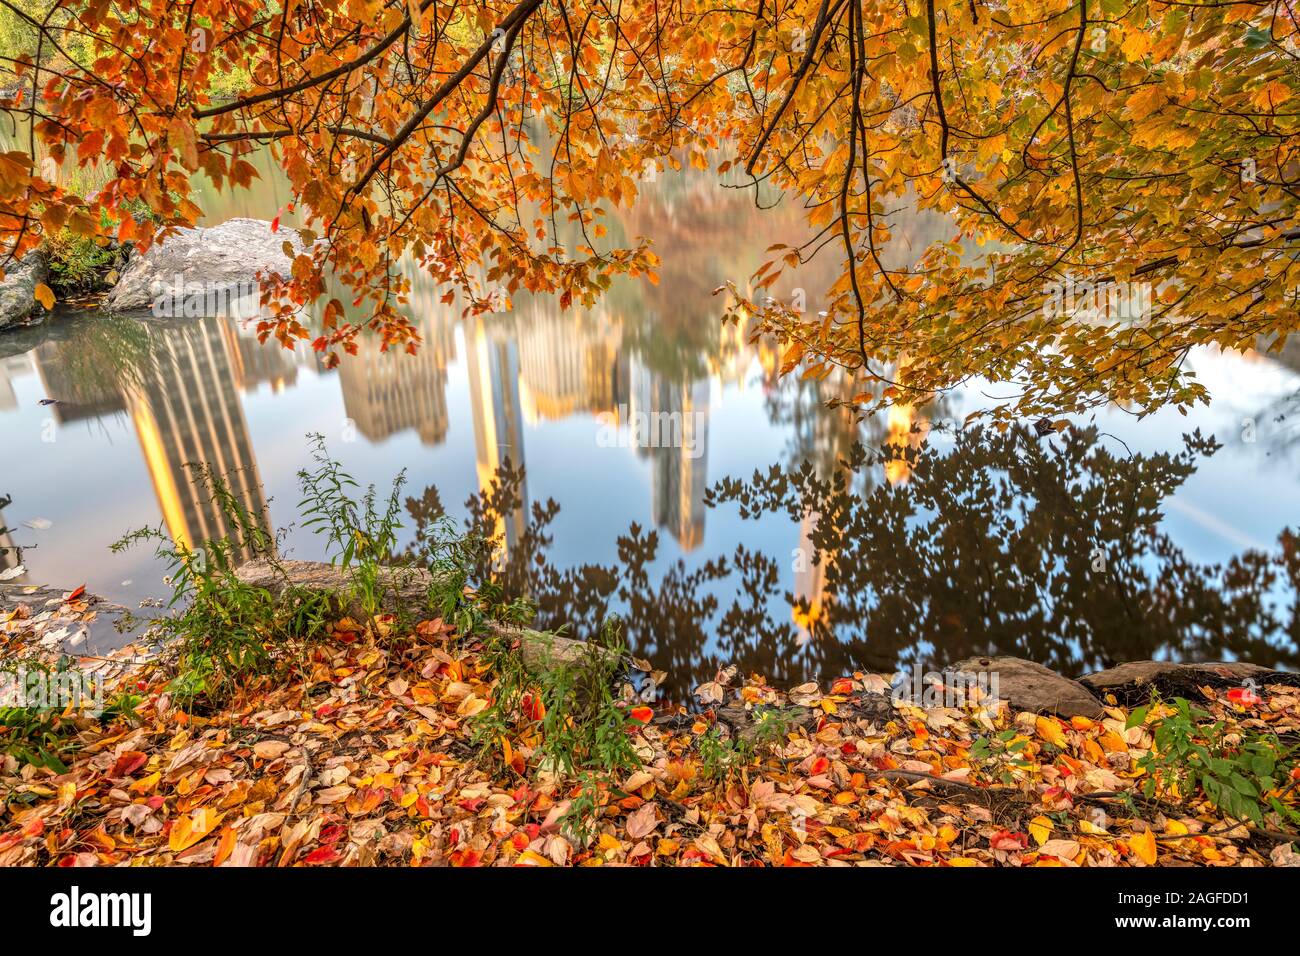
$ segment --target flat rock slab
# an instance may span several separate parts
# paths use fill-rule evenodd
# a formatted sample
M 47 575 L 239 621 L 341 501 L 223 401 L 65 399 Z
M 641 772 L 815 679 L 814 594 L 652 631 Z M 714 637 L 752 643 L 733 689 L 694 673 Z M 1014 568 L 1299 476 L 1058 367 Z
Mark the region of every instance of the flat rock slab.
M 1242 685 L 1249 679 L 1257 687 L 1269 683 L 1300 685 L 1300 675 L 1278 671 L 1247 662 L 1214 662 L 1185 664 L 1162 661 L 1138 661 L 1124 664 L 1081 677 L 1078 682 L 1100 697 L 1112 693 L 1119 704 L 1130 706 L 1146 702 L 1154 691 L 1165 697 L 1179 696 L 1196 698 L 1198 687 L 1207 686 L 1215 688 Z
M 343 568 L 322 562 L 256 559 L 237 568 L 236 576 L 246 583 L 263 588 L 277 596 L 290 587 L 335 593 L 346 599 L 349 592 L 349 575 Z M 498 633 L 517 640 L 524 665 L 533 670 L 548 670 L 574 661 L 589 653 L 607 654 L 604 648 L 582 641 L 538 632 L 527 628 L 513 627 L 487 622 Z M 430 587 L 434 584 L 434 577 L 424 568 L 380 568 L 379 580 L 384 590 L 382 601 L 383 609 L 391 613 L 402 611 L 416 616 L 427 608 Z M 347 612 L 357 620 L 364 620 L 366 615 L 362 608 L 351 602 Z
M 1064 717 L 1080 716 L 1095 718 L 1103 716 L 1102 707 L 1097 698 L 1078 682 L 1065 677 L 1038 663 L 1007 656 L 969 658 L 948 667 L 947 671 L 971 675 L 980 680 L 987 680 L 991 690 L 996 680 L 996 696 L 1007 701 L 1013 710 L 1041 713 L 1055 713 Z
M 164 315 L 184 315 L 183 303 L 192 298 L 192 286 L 199 285 L 206 293 L 233 289 L 254 280 L 258 273 L 289 276 L 292 261 L 283 248 L 287 241 L 296 255 L 307 250 L 297 232 L 286 227 L 272 231 L 269 221 L 236 217 L 214 227 L 180 228 L 154 242 L 144 254 L 135 253 L 104 303 L 107 309 L 118 311 L 152 307 L 159 297 L 167 297 L 170 304 Z M 241 307 L 249 300 L 241 300 Z

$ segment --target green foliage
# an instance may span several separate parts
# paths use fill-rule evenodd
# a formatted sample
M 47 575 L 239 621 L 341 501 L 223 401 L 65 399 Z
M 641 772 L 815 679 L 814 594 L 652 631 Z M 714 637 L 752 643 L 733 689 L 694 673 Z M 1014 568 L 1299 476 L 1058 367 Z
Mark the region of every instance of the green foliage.
M 699 738 L 696 744 L 701 763 L 701 773 L 707 779 L 713 780 L 729 778 L 735 771 L 751 763 L 763 749 L 786 739 L 795 724 L 796 711 L 767 706 L 755 712 L 755 724 L 749 733 L 724 737 L 716 725 Z
M 404 470 L 395 478 L 388 498 L 381 503 L 375 485 L 370 485 L 358 501 L 348 491 L 360 486 L 328 453 L 323 436 L 314 433 L 310 437 L 316 468 L 299 470 L 298 477 L 303 496 L 300 506 L 304 526 L 326 537 L 330 562 L 348 572 L 352 597 L 372 618 L 381 609 L 387 588 L 380 570 L 397 560 L 397 532 L 403 527 L 398 519 L 402 509 L 400 493 L 406 479 Z
M 1277 792 L 1296 763 L 1296 745 L 1284 743 L 1276 736 L 1240 726 L 1232 727 L 1181 697 L 1165 702 L 1155 701 L 1130 713 L 1128 727 L 1143 725 L 1153 707 L 1160 715 L 1151 725 L 1154 741 L 1153 749 L 1139 760 L 1138 767 L 1148 775 L 1143 790 L 1149 798 L 1159 793 L 1185 800 L 1199 789 L 1218 810 L 1261 827 L 1267 825 L 1270 812 L 1292 824 L 1300 822 L 1300 814 L 1277 799 Z
M 46 238 L 45 246 L 49 254 L 50 286 L 60 296 L 83 294 L 106 288 L 111 284 L 106 281 L 106 275 L 121 264 L 122 255 L 121 250 L 88 237 L 75 236 L 65 231 Z
M 200 703 L 216 704 L 229 698 L 249 676 L 271 674 L 281 663 L 272 650 L 319 634 L 327 621 L 330 603 L 328 594 L 291 589 L 277 598 L 268 590 L 242 581 L 235 573 L 241 563 L 255 557 L 273 557 L 275 540 L 260 515 L 251 514 L 233 491 L 228 477 L 216 474 L 208 465 L 190 465 L 193 481 L 205 487 L 218 512 L 225 518 L 229 533 L 195 548 L 183 541 L 173 541 L 160 526 L 132 531 L 111 546 L 116 553 L 143 542 L 154 542 L 155 554 L 168 565 L 172 596 L 167 606 L 183 608 L 177 615 L 160 618 L 155 624 L 163 637 L 174 639 L 177 654 L 176 675 L 168 687 L 179 706 L 190 708 Z
M 208 86 L 208 95 L 216 101 L 227 101 L 236 99 L 247 91 L 253 84 L 251 71 L 247 67 L 237 66 L 214 74 Z
M 474 719 L 473 738 L 489 753 L 521 723 L 533 723 L 540 739 L 537 751 L 540 768 L 572 783 L 578 789 L 563 820 L 568 833 L 579 843 L 588 842 L 600 813 L 602 782 L 642 766 L 629 733 L 636 725 L 626 704 L 614 688 L 625 671 L 629 655 L 617 619 L 610 619 L 601 631 L 600 639 L 587 642 L 578 656 L 568 661 L 553 660 L 549 667 L 528 671 L 509 630 L 490 633 L 485 639 L 485 655 L 498 677 L 491 705 Z
M 14 757 L 21 763 L 48 769 L 56 773 L 66 773 L 68 769 L 65 760 L 78 749 L 76 737 L 87 718 L 81 714 L 66 712 L 65 707 L 52 700 L 38 707 L 27 701 L 0 707 L 0 753 Z M 10 659 L 0 666 L 0 675 L 26 681 L 33 673 L 50 685 L 59 685 L 66 673 L 72 669 L 70 659 L 62 656 L 53 668 L 34 658 Z M 141 699 L 138 695 L 120 694 L 106 704 L 99 716 L 102 720 L 135 719 L 134 711 Z
M 0 61 L 7 62 L 23 57 L 35 58 L 38 52 L 38 29 L 20 15 L 19 10 L 40 22 L 44 19 L 51 5 L 47 0 L 11 0 L 0 6 Z M 60 34 L 60 45 L 69 56 L 81 63 L 90 63 L 87 57 L 93 53 L 91 37 L 73 30 Z M 67 58 L 47 40 L 39 50 L 42 63 L 60 68 L 67 66 Z M 56 10 L 48 21 L 55 27 L 67 25 L 73 15 L 69 10 Z
M 75 726 L 53 710 L 21 707 L 0 707 L 0 752 L 13 756 L 21 762 L 40 768 L 46 768 L 58 773 L 66 773 L 68 769 L 64 759 L 74 747 Z
M 1033 768 L 1033 763 L 1020 755 L 1030 742 L 1022 736 L 1017 728 L 1013 727 L 992 735 L 983 735 L 975 738 L 970 749 L 971 764 L 981 767 L 986 775 L 1007 787 L 1015 783 L 1014 770 L 1025 770 Z

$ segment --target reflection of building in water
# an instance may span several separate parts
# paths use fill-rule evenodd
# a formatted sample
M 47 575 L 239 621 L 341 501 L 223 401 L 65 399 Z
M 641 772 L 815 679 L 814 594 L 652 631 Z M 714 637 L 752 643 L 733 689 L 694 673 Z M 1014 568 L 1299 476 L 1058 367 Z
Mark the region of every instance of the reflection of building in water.
M 229 321 L 223 328 L 223 333 L 227 338 L 234 379 L 238 387 L 247 392 L 256 391 L 263 383 L 269 383 L 273 392 L 279 393 L 295 385 L 298 371 L 294 351 L 283 347 L 273 338 L 268 338 L 265 343 L 259 342 L 253 326 L 243 324 L 237 321 Z
M 718 378 L 722 386 L 733 385 L 744 388 L 747 373 L 755 356 L 755 350 L 748 342 L 749 335 L 748 324 L 744 322 L 727 322 L 721 325 L 719 342 L 716 354 L 710 356 L 708 361 L 711 373 Z
M 854 374 L 843 369 L 835 369 L 828 378 L 788 384 L 792 392 L 793 464 L 811 463 L 818 477 L 829 481 L 843 461 L 848 458 L 860 436 L 858 414 L 849 402 L 860 389 Z M 811 640 L 820 627 L 824 627 L 835 595 L 828 590 L 826 568 L 836 555 L 823 552 L 819 563 L 812 563 L 816 552 L 814 540 L 820 515 L 815 512 L 802 516 L 798 547 L 793 553 L 795 602 L 791 609 L 792 618 L 798 630 L 796 638 L 801 646 Z
M 187 464 L 204 462 L 227 480 L 237 500 L 251 514 L 269 520 L 247 425 L 237 389 L 234 335 L 228 318 L 206 318 L 179 325 L 150 327 L 151 349 L 157 360 L 139 385 L 124 385 L 126 399 L 167 527 L 174 540 L 195 547 L 209 540 L 235 536 L 235 530 L 204 486 L 193 483 Z M 244 560 L 252 555 L 245 549 L 235 556 Z
M 637 362 L 632 362 L 630 379 L 629 422 L 639 456 L 652 460 L 652 510 L 655 523 L 670 532 L 684 550 L 690 550 L 702 543 L 704 530 L 704 497 L 707 481 L 708 426 L 710 405 L 710 381 L 703 378 L 692 383 L 673 383 Z
M 87 369 L 84 365 L 84 357 L 71 354 L 79 345 L 76 339 L 46 341 L 36 348 L 32 353 L 46 396 L 57 398 L 59 403 L 47 407 L 54 420 L 60 424 L 102 417 L 123 411 L 127 407 L 118 386 L 114 369 Z
M 535 298 L 520 316 L 517 326 L 521 396 L 524 420 L 530 425 L 542 420 L 559 420 L 581 413 L 617 413 L 618 405 L 626 400 L 627 363 L 620 355 L 621 330 L 604 312 L 588 316 L 575 311 L 555 314 L 546 300 Z
M 451 324 L 440 316 L 429 315 L 416 324 L 422 339 L 416 354 L 410 355 L 401 348 L 382 352 L 380 338 L 368 335 L 358 340 L 358 354 L 346 358 L 339 366 L 340 383 L 346 415 L 356 423 L 357 430 L 369 440 L 378 441 L 408 429 L 414 429 L 424 445 L 437 445 L 444 441 L 448 433 L 449 421 L 446 393 L 448 362 L 454 359 L 455 346 Z
M 830 597 L 826 592 L 826 567 L 829 557 L 823 554 L 820 561 L 813 563 L 816 551 L 813 539 L 820 516 L 816 511 L 803 516 L 800 525 L 799 544 L 793 555 L 795 575 L 794 597 L 796 602 L 792 607 L 792 618 L 798 630 L 796 641 L 801 647 L 812 639 L 815 628 L 823 622 Z
M 887 413 L 888 429 L 887 443 L 896 447 L 896 456 L 885 462 L 885 475 L 891 485 L 905 484 L 910 480 L 912 468 L 908 460 L 901 455 L 905 449 L 918 447 L 923 439 L 922 432 L 913 428 L 915 420 L 915 410 L 912 404 L 899 404 L 890 406 Z
M 32 362 L 28 353 L 0 359 L 0 410 L 12 409 L 17 407 L 17 396 L 13 383 L 16 379 L 24 377 L 32 372 Z
M 489 324 L 482 316 L 467 320 L 465 327 L 468 372 L 475 439 L 478 485 L 481 492 L 488 492 L 499 469 L 507 459 L 515 470 L 524 465 L 523 424 L 519 384 L 520 376 L 518 350 L 504 323 Z M 496 532 L 496 543 L 507 553 L 519 543 L 525 530 L 528 506 L 527 481 L 519 485 L 519 499 L 509 514 L 501 517 Z

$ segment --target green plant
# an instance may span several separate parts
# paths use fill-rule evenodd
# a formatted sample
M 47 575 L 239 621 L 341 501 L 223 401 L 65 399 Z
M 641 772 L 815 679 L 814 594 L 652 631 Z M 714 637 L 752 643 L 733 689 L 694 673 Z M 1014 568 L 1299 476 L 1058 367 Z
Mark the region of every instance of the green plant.
M 696 749 L 700 760 L 702 776 L 706 779 L 715 780 L 728 777 L 738 769 L 749 764 L 764 749 L 786 738 L 795 724 L 795 712 L 780 708 L 768 707 L 756 711 L 753 725 L 746 733 L 724 737 L 719 727 L 714 726 L 696 740 Z
M 289 588 L 280 597 L 240 579 L 235 571 L 243 561 L 256 557 L 273 558 L 275 541 L 262 515 L 253 515 L 234 492 L 227 477 L 215 473 L 208 465 L 189 465 L 193 481 L 207 489 L 216 511 L 224 517 L 229 533 L 195 547 L 182 540 L 174 540 L 160 527 L 132 531 L 111 546 L 115 553 L 145 541 L 154 542 L 155 554 L 169 566 L 168 582 L 174 591 L 167 607 L 178 608 L 180 613 L 158 619 L 154 624 L 164 638 L 174 639 L 177 671 L 168 688 L 179 705 L 188 709 L 200 702 L 217 703 L 232 695 L 249 676 L 270 674 L 283 662 L 274 652 L 296 639 L 312 638 L 322 631 L 330 610 L 330 595 Z
M 0 752 L 12 756 L 21 762 L 60 773 L 68 772 L 65 758 L 78 749 L 76 737 L 91 715 L 106 721 L 117 719 L 135 719 L 134 711 L 140 700 L 138 695 L 119 693 L 100 710 L 85 708 L 81 694 L 85 692 L 82 675 L 76 671 L 70 658 L 61 657 L 53 667 L 37 659 L 24 657 L 6 660 L 0 667 L 0 685 L 5 691 L 0 697 L 7 702 L 0 706 Z M 30 695 L 35 686 L 41 688 L 37 699 Z M 78 709 L 74 712 L 68 705 L 78 701 Z
M 316 468 L 299 470 L 298 477 L 303 496 L 300 506 L 304 526 L 326 537 L 330 561 L 348 572 L 350 595 L 372 619 L 381 609 L 388 585 L 383 569 L 397 560 L 397 533 L 402 527 L 398 517 L 401 511 L 400 493 L 406 479 L 404 470 L 394 479 L 391 492 L 382 506 L 374 484 L 369 486 L 358 501 L 348 493 L 359 485 L 328 453 L 323 435 L 314 434 L 307 436 L 314 446 L 312 454 Z
M 616 694 L 615 685 L 626 670 L 628 652 L 617 619 L 607 620 L 598 640 L 588 641 L 575 656 L 550 655 L 546 667 L 527 668 L 510 630 L 491 631 L 485 639 L 485 655 L 497 676 L 491 705 L 474 719 L 473 737 L 490 754 L 521 726 L 536 732 L 538 742 L 535 754 L 540 768 L 573 785 L 577 790 L 562 821 L 568 834 L 581 844 L 589 840 L 599 817 L 603 781 L 642 766 L 629 732 L 638 726 L 624 700 Z M 530 635 L 530 639 L 544 640 L 548 635 Z
M 1156 700 L 1131 712 L 1128 727 L 1141 726 L 1153 712 L 1157 715 L 1151 724 L 1154 746 L 1136 765 L 1147 774 L 1143 787 L 1147 798 L 1159 793 L 1185 801 L 1199 788 L 1216 808 L 1238 819 L 1265 826 L 1270 812 L 1293 824 L 1300 821 L 1300 812 L 1280 802 L 1276 791 L 1295 765 L 1296 745 L 1282 742 L 1277 736 L 1241 726 L 1231 726 L 1181 697 L 1166 701 Z
M 106 286 L 105 275 L 120 264 L 121 250 L 107 244 L 102 244 L 89 237 L 75 236 L 65 230 L 46 237 L 45 245 L 49 255 L 50 285 L 55 292 L 62 296 L 88 293 Z
M 1020 755 L 1029 744 L 1029 740 L 1023 737 L 1017 728 L 1012 727 L 995 734 L 977 736 L 970 747 L 970 758 L 973 765 L 979 766 L 988 777 L 997 779 L 1005 786 L 1010 786 L 1015 782 L 1014 770 L 1026 770 L 1032 768 L 1033 763 Z

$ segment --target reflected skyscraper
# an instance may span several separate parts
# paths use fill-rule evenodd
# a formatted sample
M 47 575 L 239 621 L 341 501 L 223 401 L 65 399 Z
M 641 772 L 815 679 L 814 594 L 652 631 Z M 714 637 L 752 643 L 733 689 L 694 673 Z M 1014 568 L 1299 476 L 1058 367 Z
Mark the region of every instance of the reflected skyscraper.
M 379 441 L 408 429 L 414 429 L 424 445 L 439 445 L 446 439 L 449 423 L 446 395 L 448 363 L 454 358 L 455 347 L 450 324 L 439 315 L 429 315 L 417 324 L 422 340 L 416 355 L 411 355 L 400 349 L 381 351 L 381 340 L 371 335 L 358 340 L 358 351 L 340 364 L 339 373 L 345 411 L 362 435 L 372 441 Z
M 30 374 L 32 367 L 31 357 L 24 354 L 0 359 L 0 410 L 12 409 L 17 407 L 17 400 L 16 391 L 13 384 L 14 380 Z
M 296 383 L 298 369 L 295 352 L 281 347 L 272 338 L 266 343 L 259 342 L 252 329 L 235 320 L 227 321 L 223 319 L 223 328 L 232 365 L 232 373 L 238 387 L 247 392 L 255 391 L 263 384 L 269 384 L 274 392 L 279 392 L 291 387 Z
M 45 342 L 34 351 L 35 362 L 45 395 L 58 399 L 58 404 L 49 406 L 49 411 L 56 422 L 61 424 L 98 418 L 124 411 L 126 404 L 112 369 L 100 369 L 97 374 L 88 374 L 85 366 L 86 356 L 78 354 L 79 341 L 75 338 Z
M 516 470 L 525 465 L 518 348 L 505 322 L 494 322 L 479 316 L 468 319 L 465 324 L 468 375 L 474 428 L 478 485 L 481 492 L 488 492 L 499 469 L 507 459 Z M 527 481 L 520 485 L 518 505 L 499 522 L 496 534 L 498 545 L 507 553 L 520 541 L 526 528 L 528 506 Z
M 616 413 L 620 401 L 626 402 L 627 366 L 621 355 L 622 336 L 618 324 L 605 312 L 589 315 L 573 311 L 555 314 L 544 300 L 532 299 L 527 313 L 518 322 L 518 345 L 524 420 L 530 424 L 543 420 L 561 420 L 580 413 Z
M 631 367 L 629 416 L 638 455 L 652 461 L 652 515 L 656 525 L 669 531 L 684 551 L 692 550 L 703 542 L 710 400 L 710 383 L 708 379 L 679 383 L 672 382 L 635 360 Z
M 227 480 L 235 497 L 250 514 L 270 522 L 236 380 L 237 362 L 232 359 L 235 337 L 228 318 L 206 318 L 175 325 L 151 326 L 152 350 L 157 360 L 137 384 L 124 385 L 125 398 L 168 530 L 174 540 L 195 547 L 205 541 L 234 536 L 235 529 L 204 486 L 195 483 L 186 464 L 204 462 Z M 246 548 L 235 556 L 242 561 L 252 556 Z

